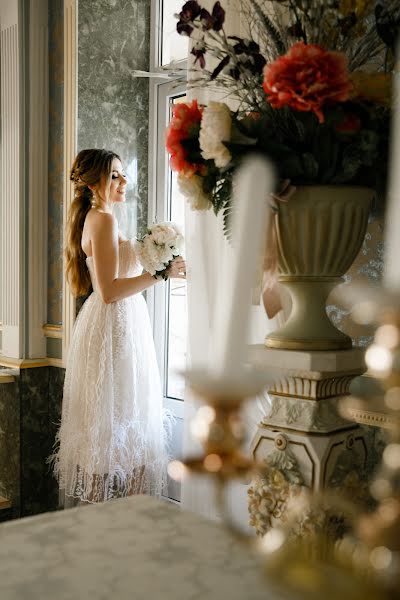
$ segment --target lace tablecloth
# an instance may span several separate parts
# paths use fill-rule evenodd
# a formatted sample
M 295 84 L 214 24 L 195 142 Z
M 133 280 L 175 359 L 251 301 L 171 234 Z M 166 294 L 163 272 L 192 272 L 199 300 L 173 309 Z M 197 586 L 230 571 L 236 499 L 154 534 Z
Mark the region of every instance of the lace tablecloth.
M 272 589 L 261 575 L 259 567 L 243 547 L 232 539 L 222 526 L 206 521 L 171 504 L 141 495 L 106 503 L 51 513 L 0 524 L 0 600 L 77 600 L 81 599 L 152 600 L 288 600 Z

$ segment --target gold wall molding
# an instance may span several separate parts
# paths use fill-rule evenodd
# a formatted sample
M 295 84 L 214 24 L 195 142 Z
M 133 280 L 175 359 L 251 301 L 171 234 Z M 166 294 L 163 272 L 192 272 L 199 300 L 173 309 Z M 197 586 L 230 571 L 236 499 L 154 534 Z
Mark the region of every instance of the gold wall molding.
M 63 335 L 63 328 L 61 325 L 45 324 L 42 328 L 44 336 L 48 338 L 62 339 Z
M 47 359 L 48 363 L 48 367 L 49 366 L 60 368 L 65 368 L 65 366 L 63 360 L 58 358 L 54 358 L 48 357 Z
M 0 366 L 5 367 L 19 369 L 37 368 L 51 366 L 59 368 L 65 368 L 64 362 L 61 359 L 48 357 L 39 359 L 17 359 L 0 355 Z
M 12 383 L 15 381 L 15 377 L 13 375 L 7 374 L 2 374 L 0 371 L 0 384 L 5 384 Z
M 1 496 L 0 497 L 0 510 L 10 508 L 12 504 L 10 500 Z
M 73 187 L 68 175 L 77 150 L 77 9 L 77 0 L 64 0 L 64 176 L 63 199 L 63 232 L 66 225 L 68 212 L 73 198 Z M 62 311 L 63 333 L 62 353 L 63 361 L 65 362 L 69 348 L 76 311 L 75 300 L 69 288 L 65 275 L 65 265 L 63 265 L 63 304 Z
M 42 367 L 49 366 L 49 358 L 27 359 L 17 359 L 12 357 L 4 356 L 0 356 L 0 366 L 21 369 Z

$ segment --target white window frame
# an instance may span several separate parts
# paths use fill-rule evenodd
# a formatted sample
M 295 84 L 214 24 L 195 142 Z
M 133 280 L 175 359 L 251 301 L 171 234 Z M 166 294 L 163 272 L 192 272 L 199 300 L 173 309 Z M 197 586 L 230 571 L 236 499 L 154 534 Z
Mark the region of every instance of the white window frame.
M 160 63 L 162 42 L 160 33 L 161 29 L 161 18 L 162 0 L 152 0 L 151 7 L 151 25 L 150 72 L 160 72 L 160 79 L 149 79 L 149 155 L 148 170 L 149 174 L 148 185 L 148 225 L 169 219 L 167 203 L 168 191 L 168 158 L 165 148 L 164 136 L 160 134 L 160 130 L 164 131 L 164 126 L 167 121 L 170 99 L 187 91 L 186 81 L 182 82 L 177 78 L 163 77 Z M 157 357 L 163 388 L 164 401 L 166 408 L 170 409 L 175 416 L 183 419 L 183 401 L 166 397 L 167 356 L 166 352 L 168 341 L 166 333 L 166 324 L 168 305 L 168 284 L 160 284 L 149 289 L 147 293 L 147 302 L 153 329 Z M 186 69 L 187 60 L 179 62 L 179 67 Z

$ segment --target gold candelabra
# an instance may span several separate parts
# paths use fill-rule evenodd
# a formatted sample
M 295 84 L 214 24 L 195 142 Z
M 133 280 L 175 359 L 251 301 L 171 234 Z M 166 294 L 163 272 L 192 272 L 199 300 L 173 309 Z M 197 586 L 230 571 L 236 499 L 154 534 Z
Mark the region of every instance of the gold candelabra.
M 268 467 L 259 464 L 243 454 L 241 449 L 244 437 L 244 427 L 240 410 L 245 399 L 254 397 L 274 379 L 274 373 L 246 372 L 230 381 L 214 378 L 203 372 L 189 372 L 187 378 L 192 389 L 202 402 L 192 423 L 192 429 L 202 444 L 204 450 L 201 456 L 170 464 L 170 474 L 176 478 L 181 478 L 185 470 L 197 474 L 211 476 L 215 483 L 217 505 L 223 516 L 226 524 L 239 540 L 255 550 L 268 576 L 293 593 L 296 598 L 319 599 L 323 593 L 325 600 L 362 600 L 400 600 L 400 310 L 397 305 L 397 297 L 378 298 L 356 304 L 355 315 L 367 310 L 370 320 L 378 323 L 374 341 L 366 353 L 366 361 L 371 375 L 380 379 L 384 392 L 384 402 L 388 411 L 399 417 L 397 427 L 393 428 L 390 441 L 384 451 L 380 468 L 369 489 L 376 502 L 376 510 L 359 515 L 356 507 L 349 506 L 343 499 L 325 494 L 312 494 L 295 504 L 286 523 L 273 528 L 261 539 L 248 535 L 238 528 L 227 509 L 226 495 L 230 481 L 261 473 Z M 336 544 L 321 530 L 304 539 L 292 535 L 292 527 L 298 515 L 306 510 L 321 515 L 328 507 L 353 516 L 353 533 Z

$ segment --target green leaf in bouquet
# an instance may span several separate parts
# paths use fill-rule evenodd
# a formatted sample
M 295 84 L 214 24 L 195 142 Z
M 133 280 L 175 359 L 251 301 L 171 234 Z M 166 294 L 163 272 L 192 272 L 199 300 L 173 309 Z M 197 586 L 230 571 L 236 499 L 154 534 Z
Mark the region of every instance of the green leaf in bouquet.
M 217 215 L 224 207 L 231 203 L 232 187 L 232 172 L 228 172 L 225 176 L 217 180 L 211 194 L 213 206 L 214 213 Z
M 253 137 L 245 134 L 244 131 L 239 128 L 235 121 L 233 120 L 231 130 L 231 137 L 230 144 L 235 144 L 243 146 L 248 146 L 255 145 L 257 141 L 257 136 Z
M 306 129 L 303 123 L 298 118 L 294 118 L 291 123 L 288 123 L 288 127 L 290 128 L 291 137 L 295 143 L 304 144 L 307 136 Z
M 338 141 L 332 129 L 327 125 L 322 125 L 317 129 L 312 147 L 312 154 L 318 158 L 319 170 L 318 179 L 323 183 L 328 183 L 334 176 L 337 169 L 337 164 L 339 149 Z
M 307 152 L 302 154 L 301 160 L 303 167 L 304 177 L 311 183 L 317 180 L 319 171 L 319 164 L 315 158 L 313 154 Z
M 232 157 L 232 159 L 229 168 L 231 168 L 231 165 L 238 165 L 243 157 L 247 155 L 257 147 L 254 144 L 250 148 L 249 145 L 238 143 L 232 143 L 231 141 L 223 142 L 226 147 L 229 151 Z
M 337 173 L 331 182 L 336 184 L 346 183 L 350 181 L 355 178 L 359 170 L 362 165 L 362 155 L 359 144 L 349 144 L 344 150 L 342 155 L 341 168 L 339 168 Z
M 312 113 L 294 111 L 289 108 L 279 110 L 280 114 L 279 127 L 288 142 L 297 144 L 298 143 L 303 144 L 308 147 L 311 147 L 321 127 L 316 116 Z
M 223 211 L 223 228 L 224 234 L 230 243 L 232 240 L 232 224 L 233 210 L 232 203 L 228 202 L 224 208 Z
M 205 194 L 210 194 L 214 188 L 216 184 L 216 173 L 209 170 L 206 176 L 203 177 L 202 186 L 203 184 L 203 190 Z
M 279 162 L 277 160 L 277 166 L 279 174 L 281 179 L 297 180 L 295 179 L 304 176 L 304 170 L 302 162 L 299 156 L 294 153 L 289 154 Z
M 377 154 L 379 139 L 378 133 L 372 130 L 365 129 L 361 131 L 359 136 L 360 142 L 360 151 L 363 155 L 363 163 L 368 166 L 372 166 L 377 158 Z
M 271 137 L 271 133 L 273 130 L 273 120 L 269 114 L 270 113 L 252 113 L 234 121 L 235 127 L 239 132 L 241 134 L 250 139 L 256 139 L 267 137 Z

